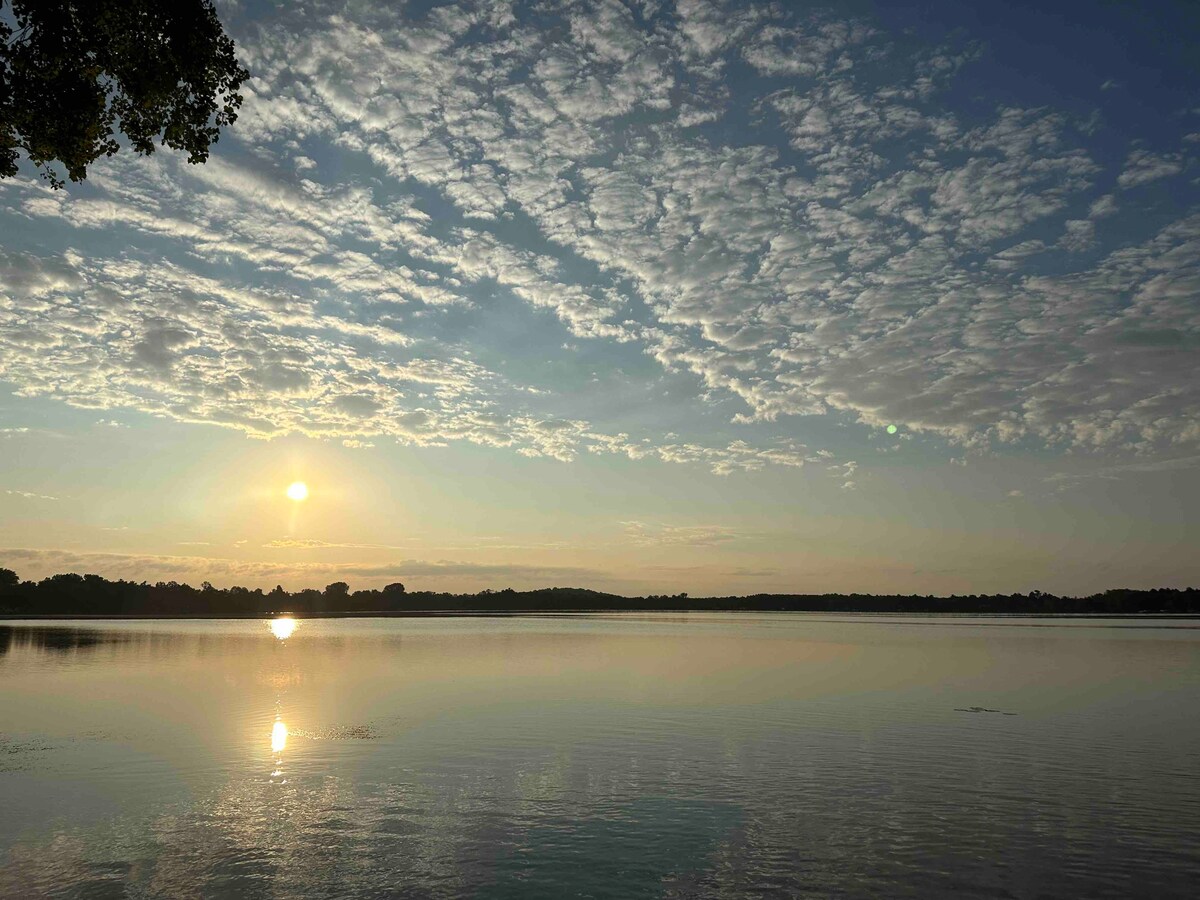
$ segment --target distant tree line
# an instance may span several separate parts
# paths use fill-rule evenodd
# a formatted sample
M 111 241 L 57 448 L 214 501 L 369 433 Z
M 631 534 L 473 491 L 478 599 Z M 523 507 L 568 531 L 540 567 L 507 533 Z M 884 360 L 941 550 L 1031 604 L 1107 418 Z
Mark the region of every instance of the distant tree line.
M 0 615 L 67 616 L 239 616 L 290 613 L 300 615 L 384 614 L 487 612 L 648 611 L 790 611 L 928 613 L 1087 614 L 1200 614 L 1200 590 L 1195 588 L 1138 590 L 1115 589 L 1085 597 L 1063 597 L 1047 593 L 935 596 L 850 594 L 759 594 L 737 597 L 690 598 L 685 594 L 626 597 L 578 588 L 555 587 L 529 591 L 489 590 L 471 594 L 408 591 L 398 582 L 377 590 L 351 591 L 346 582 L 334 582 L 322 590 L 285 591 L 280 585 L 270 591 L 240 587 L 219 589 L 204 581 L 199 588 L 173 581 L 156 583 L 109 580 L 97 575 L 58 574 L 36 582 L 20 580 L 14 571 L 0 568 Z

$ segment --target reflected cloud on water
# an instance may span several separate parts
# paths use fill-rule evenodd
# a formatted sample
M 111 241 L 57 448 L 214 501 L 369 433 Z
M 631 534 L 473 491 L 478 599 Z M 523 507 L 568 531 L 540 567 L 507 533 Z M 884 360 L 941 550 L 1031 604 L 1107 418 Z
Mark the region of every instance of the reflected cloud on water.
M 163 651 L 180 652 L 184 647 L 198 655 L 210 655 L 215 652 L 243 652 L 255 644 L 266 646 L 259 634 L 252 634 L 253 620 L 135 620 L 98 620 L 93 624 L 59 623 L 47 624 L 20 622 L 0 625 L 0 658 L 19 652 L 66 654 L 110 648 L 117 651 L 149 650 L 154 656 Z M 301 624 L 291 616 L 264 621 L 278 642 L 285 642 Z
M 43 651 L 64 653 L 92 649 L 104 644 L 128 642 L 128 636 L 96 629 L 58 626 L 22 626 L 16 627 L 0 625 L 0 656 L 19 650 Z

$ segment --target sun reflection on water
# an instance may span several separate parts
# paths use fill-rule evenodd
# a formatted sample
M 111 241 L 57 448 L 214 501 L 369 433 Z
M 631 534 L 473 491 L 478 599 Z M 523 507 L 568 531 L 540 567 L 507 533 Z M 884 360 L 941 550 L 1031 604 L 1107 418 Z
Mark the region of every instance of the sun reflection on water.
M 268 624 L 274 636 L 280 640 L 285 640 L 291 636 L 298 625 L 297 620 L 289 616 L 271 619 Z
M 270 743 L 273 760 L 273 769 L 270 774 L 270 780 L 274 783 L 286 784 L 287 779 L 283 777 L 283 754 L 286 748 L 289 735 L 288 727 L 282 718 L 282 703 L 283 699 L 281 685 L 277 685 L 275 718 L 271 728 Z M 299 624 L 295 618 L 288 614 L 267 620 L 267 624 L 275 638 L 281 642 L 282 657 L 286 657 L 292 655 L 284 649 L 287 645 L 287 639 L 292 636 Z M 282 671 L 275 675 L 276 680 L 282 677 L 285 684 L 287 679 Z
M 282 754 L 286 747 L 288 736 L 288 729 L 286 723 L 277 715 L 271 730 L 271 749 L 273 756 L 273 770 L 270 777 L 273 781 L 283 776 L 283 759 Z M 284 780 L 279 783 L 286 783 Z

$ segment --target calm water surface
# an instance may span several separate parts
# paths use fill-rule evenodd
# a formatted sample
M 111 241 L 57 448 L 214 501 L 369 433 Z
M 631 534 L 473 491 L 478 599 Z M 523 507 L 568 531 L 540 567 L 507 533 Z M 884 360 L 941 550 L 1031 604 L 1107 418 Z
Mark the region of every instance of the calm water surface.
M 0 897 L 727 897 L 758 896 L 1053 897 L 1194 897 L 1200 877 L 1200 621 L 909 618 L 704 614 L 300 621 L 293 632 L 258 621 L 0 623 Z

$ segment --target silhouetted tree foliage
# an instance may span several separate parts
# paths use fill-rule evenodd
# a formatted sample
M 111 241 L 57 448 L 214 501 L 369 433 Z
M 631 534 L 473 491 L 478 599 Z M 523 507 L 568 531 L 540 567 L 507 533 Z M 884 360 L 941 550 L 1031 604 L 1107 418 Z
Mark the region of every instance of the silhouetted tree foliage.
M 115 130 L 124 134 L 135 151 L 146 156 L 153 152 L 156 138 L 162 145 L 187 152 L 189 163 L 204 163 L 222 128 L 234 122 L 243 98 L 237 91 L 249 74 L 236 60 L 233 41 L 224 33 L 210 0 L 0 0 L 0 177 L 11 177 L 17 173 L 19 153 L 22 149 L 54 188 L 65 183 L 48 163 L 60 162 L 71 181 L 83 181 L 89 164 L 120 149 Z
M 407 591 L 398 582 L 379 590 L 352 591 L 345 582 L 335 582 L 322 591 L 311 589 L 288 593 L 279 586 L 268 593 L 243 587 L 216 588 L 206 582 L 202 590 L 175 582 L 110 581 L 97 575 L 58 574 L 36 582 L 20 582 L 13 571 L 0 568 L 0 614 L 64 616 L 88 615 L 173 616 L 192 615 L 237 616 L 288 612 L 302 615 L 548 612 L 587 611 L 809 611 L 832 612 L 1002 614 L 1200 614 L 1200 591 L 1195 588 L 1141 590 L 1117 589 L 1081 598 L 1061 597 L 1036 590 L 1027 594 L 934 596 L 845 594 L 801 595 L 760 594 L 741 597 L 690 598 L 683 594 L 631 598 L 583 589 L 559 587 L 520 592 L 509 589 L 466 594 Z

